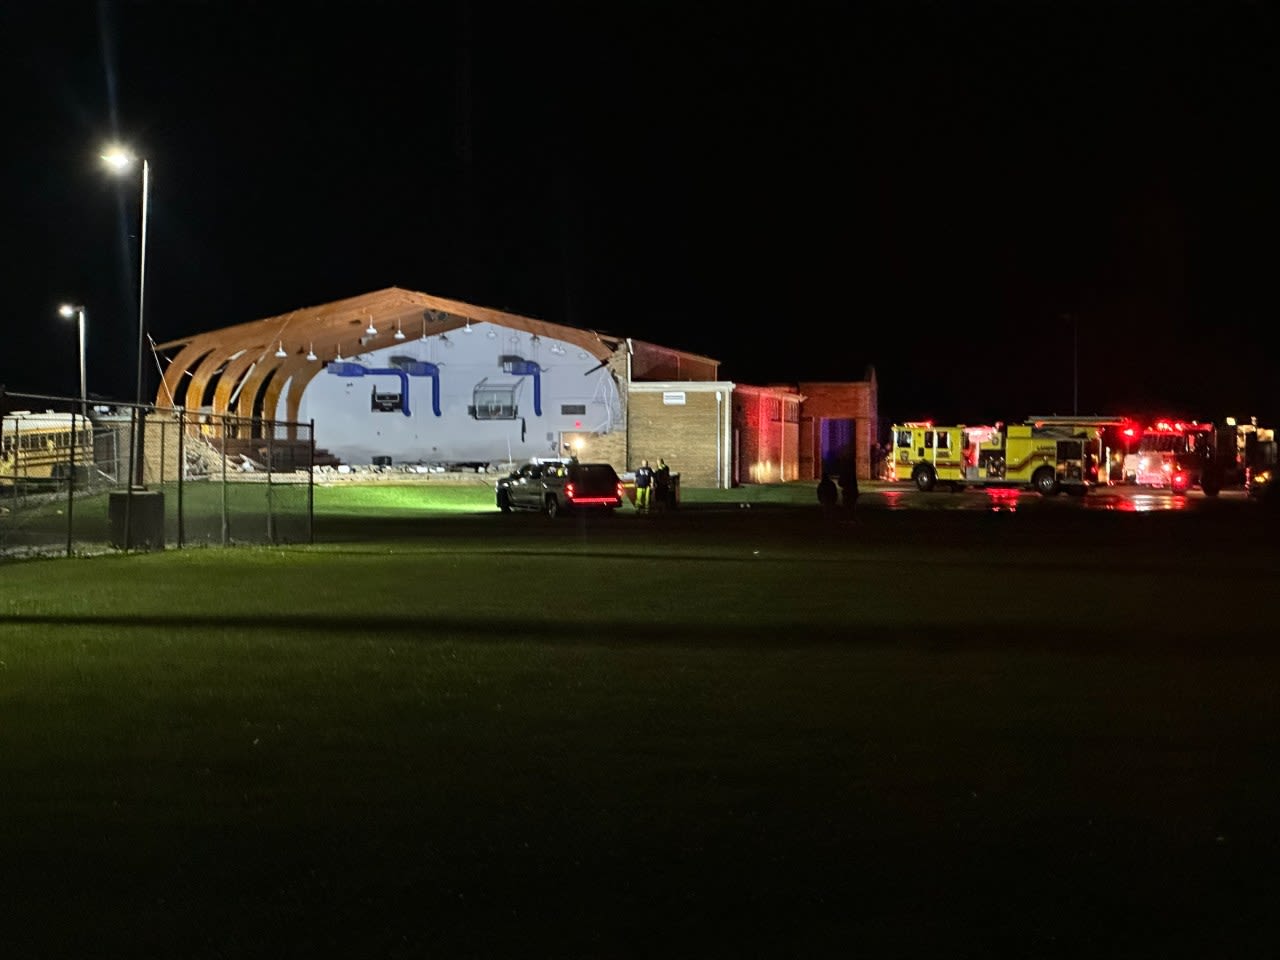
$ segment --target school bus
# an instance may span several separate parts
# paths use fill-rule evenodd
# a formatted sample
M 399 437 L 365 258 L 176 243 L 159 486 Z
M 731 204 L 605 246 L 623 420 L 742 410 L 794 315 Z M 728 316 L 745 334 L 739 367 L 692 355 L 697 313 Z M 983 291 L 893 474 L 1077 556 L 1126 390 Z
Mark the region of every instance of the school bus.
M 94 459 L 92 422 L 85 416 L 70 413 L 15 411 L 0 416 L 0 486 L 55 484 L 83 471 Z

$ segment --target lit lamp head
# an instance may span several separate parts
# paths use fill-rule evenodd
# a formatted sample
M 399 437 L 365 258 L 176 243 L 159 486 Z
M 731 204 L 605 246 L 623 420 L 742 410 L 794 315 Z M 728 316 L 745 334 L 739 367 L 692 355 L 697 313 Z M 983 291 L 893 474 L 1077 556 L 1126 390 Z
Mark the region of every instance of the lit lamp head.
M 78 312 L 84 308 L 65 303 L 59 306 L 59 314 L 65 318 L 71 318 L 77 315 Z
M 124 172 L 132 166 L 135 160 L 134 155 L 126 148 L 117 144 L 112 144 L 105 148 L 101 156 L 103 163 L 111 170 L 116 173 Z

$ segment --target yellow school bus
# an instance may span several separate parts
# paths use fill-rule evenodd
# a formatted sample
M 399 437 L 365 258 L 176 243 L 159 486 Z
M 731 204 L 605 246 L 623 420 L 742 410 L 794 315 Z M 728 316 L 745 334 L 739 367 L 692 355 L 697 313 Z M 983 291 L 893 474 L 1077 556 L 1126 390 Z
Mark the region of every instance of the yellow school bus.
M 15 411 L 0 415 L 0 485 L 55 483 L 82 472 L 93 460 L 93 429 L 89 418 L 78 414 L 47 412 Z

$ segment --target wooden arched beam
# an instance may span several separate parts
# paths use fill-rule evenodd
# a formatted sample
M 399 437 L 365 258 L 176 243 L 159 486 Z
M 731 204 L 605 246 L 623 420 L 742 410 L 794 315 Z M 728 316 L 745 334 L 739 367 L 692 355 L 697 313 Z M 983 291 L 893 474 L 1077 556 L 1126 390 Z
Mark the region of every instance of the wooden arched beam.
M 302 396 L 307 386 L 313 379 L 323 371 L 323 364 L 317 362 L 297 371 L 290 381 L 290 386 L 286 399 L 286 419 L 289 423 L 289 439 L 296 439 L 296 424 L 298 419 Z
M 231 398 L 235 395 L 237 386 L 241 383 L 249 369 L 254 366 L 259 357 L 247 352 L 232 360 L 228 361 L 221 377 L 216 385 L 211 409 L 213 413 L 221 415 L 230 412 Z
M 260 363 L 255 367 L 247 372 L 239 386 L 240 391 L 233 409 L 227 412 L 234 416 L 249 419 L 255 416 L 254 405 L 255 399 L 263 383 L 273 370 L 268 364 Z
M 174 405 L 182 405 L 186 402 L 179 398 L 180 389 L 182 380 L 192 367 L 197 366 L 215 349 L 215 345 L 205 340 L 192 340 L 170 361 L 163 374 L 156 401 L 156 407 L 170 408 Z

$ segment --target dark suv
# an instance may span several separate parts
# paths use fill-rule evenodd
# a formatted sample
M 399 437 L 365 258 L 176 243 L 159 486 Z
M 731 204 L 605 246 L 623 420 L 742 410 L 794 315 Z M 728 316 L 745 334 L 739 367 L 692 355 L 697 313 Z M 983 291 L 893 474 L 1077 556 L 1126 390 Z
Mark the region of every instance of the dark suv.
M 542 511 L 552 518 L 561 513 L 582 510 L 595 510 L 610 514 L 623 503 L 622 481 L 609 463 L 590 463 L 560 459 L 541 459 L 527 462 L 508 476 L 498 480 L 495 486 L 496 504 L 501 511 L 524 510 Z

